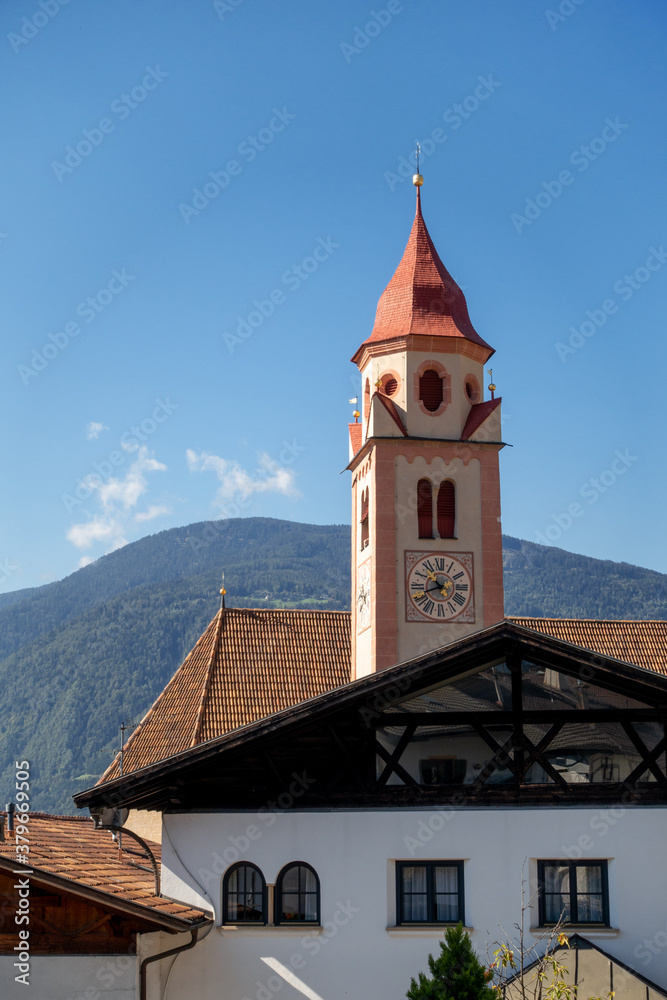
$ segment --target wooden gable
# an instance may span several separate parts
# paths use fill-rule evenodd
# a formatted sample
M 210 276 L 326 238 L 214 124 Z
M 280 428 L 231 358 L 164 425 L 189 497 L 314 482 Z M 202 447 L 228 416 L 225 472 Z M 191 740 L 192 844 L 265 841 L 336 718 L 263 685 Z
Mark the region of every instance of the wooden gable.
M 347 685 L 139 771 L 75 796 L 78 805 L 95 808 L 107 804 L 177 811 L 230 809 L 416 806 L 518 804 L 586 804 L 615 802 L 667 804 L 665 722 L 667 718 L 667 678 L 634 666 L 615 661 L 505 621 L 436 652 Z M 447 750 L 446 742 L 463 738 L 479 757 L 476 770 L 467 768 L 473 751 L 467 757 Z M 427 750 L 405 765 L 420 740 Z

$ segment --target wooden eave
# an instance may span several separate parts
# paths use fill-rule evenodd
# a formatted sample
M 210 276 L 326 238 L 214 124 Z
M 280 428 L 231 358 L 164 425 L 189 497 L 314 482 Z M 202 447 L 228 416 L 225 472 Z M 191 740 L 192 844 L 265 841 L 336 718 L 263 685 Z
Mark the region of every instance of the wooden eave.
M 363 724 L 364 712 L 379 719 L 378 703 L 402 701 L 417 692 L 511 656 L 523 658 L 577 677 L 584 666 L 587 680 L 643 702 L 662 712 L 667 711 L 667 678 L 642 667 L 612 659 L 505 620 L 500 623 L 427 654 L 363 678 L 129 774 L 78 793 L 74 798 L 79 808 L 102 806 L 110 801 L 134 808 L 172 810 L 235 807 L 237 786 L 232 783 L 245 773 L 247 788 L 258 795 L 265 794 L 264 779 L 273 770 L 277 788 L 285 787 L 285 775 L 280 773 L 280 751 L 288 747 L 295 757 L 284 754 L 288 770 L 298 757 L 305 765 L 317 748 L 323 754 L 327 738 L 348 745 L 347 753 L 350 773 L 355 769 L 351 760 L 373 731 Z M 369 801 L 379 805 L 381 798 L 367 790 Z M 392 785 L 391 796 L 400 800 L 402 793 Z M 202 790 L 201 802 L 195 792 L 198 781 Z M 327 801 L 345 800 L 335 793 Z

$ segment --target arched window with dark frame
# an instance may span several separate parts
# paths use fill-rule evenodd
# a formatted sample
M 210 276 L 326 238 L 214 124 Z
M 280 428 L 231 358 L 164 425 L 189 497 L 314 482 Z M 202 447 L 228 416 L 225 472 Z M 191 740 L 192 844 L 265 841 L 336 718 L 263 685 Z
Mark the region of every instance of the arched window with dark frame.
M 456 516 L 456 499 L 454 482 L 446 480 L 441 483 L 438 491 L 437 506 L 437 521 L 438 533 L 440 538 L 455 538 Z
M 418 538 L 433 538 L 432 498 L 432 487 L 431 482 L 427 479 L 420 479 L 417 486 Z
M 442 376 L 435 369 L 428 369 L 423 372 L 419 378 L 419 397 L 425 408 L 430 412 L 434 412 L 438 410 L 443 401 L 444 395 Z
M 241 862 L 232 866 L 225 874 L 223 885 L 223 922 L 230 924 L 253 923 L 267 924 L 267 892 L 265 879 L 260 869 L 252 863 Z
M 319 877 L 312 866 L 304 862 L 295 862 L 287 865 L 281 870 L 276 881 L 275 894 L 275 924 L 307 923 L 320 924 L 320 886 Z

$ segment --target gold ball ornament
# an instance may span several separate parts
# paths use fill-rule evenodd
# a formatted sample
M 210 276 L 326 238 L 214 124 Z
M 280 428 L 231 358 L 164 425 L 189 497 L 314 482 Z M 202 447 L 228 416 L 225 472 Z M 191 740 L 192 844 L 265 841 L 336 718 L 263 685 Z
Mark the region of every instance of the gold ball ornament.
M 494 383 L 490 383 L 488 387 L 488 390 L 492 392 L 495 392 L 497 387 L 496 386 Z
M 418 174 L 413 175 L 413 184 L 417 187 L 421 187 L 425 181 L 423 177 L 420 173 L 416 173 Z

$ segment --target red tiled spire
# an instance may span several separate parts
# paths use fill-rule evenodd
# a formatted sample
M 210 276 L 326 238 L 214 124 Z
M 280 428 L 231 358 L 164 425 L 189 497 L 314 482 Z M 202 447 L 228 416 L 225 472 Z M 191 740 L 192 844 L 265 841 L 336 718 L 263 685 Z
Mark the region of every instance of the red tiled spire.
M 441 261 L 428 232 L 421 210 L 420 189 L 418 186 L 416 213 L 410 236 L 400 263 L 379 301 L 373 330 L 365 345 L 414 335 L 463 338 L 487 350 L 490 356 L 494 350 L 476 332 L 470 320 L 464 295 Z

